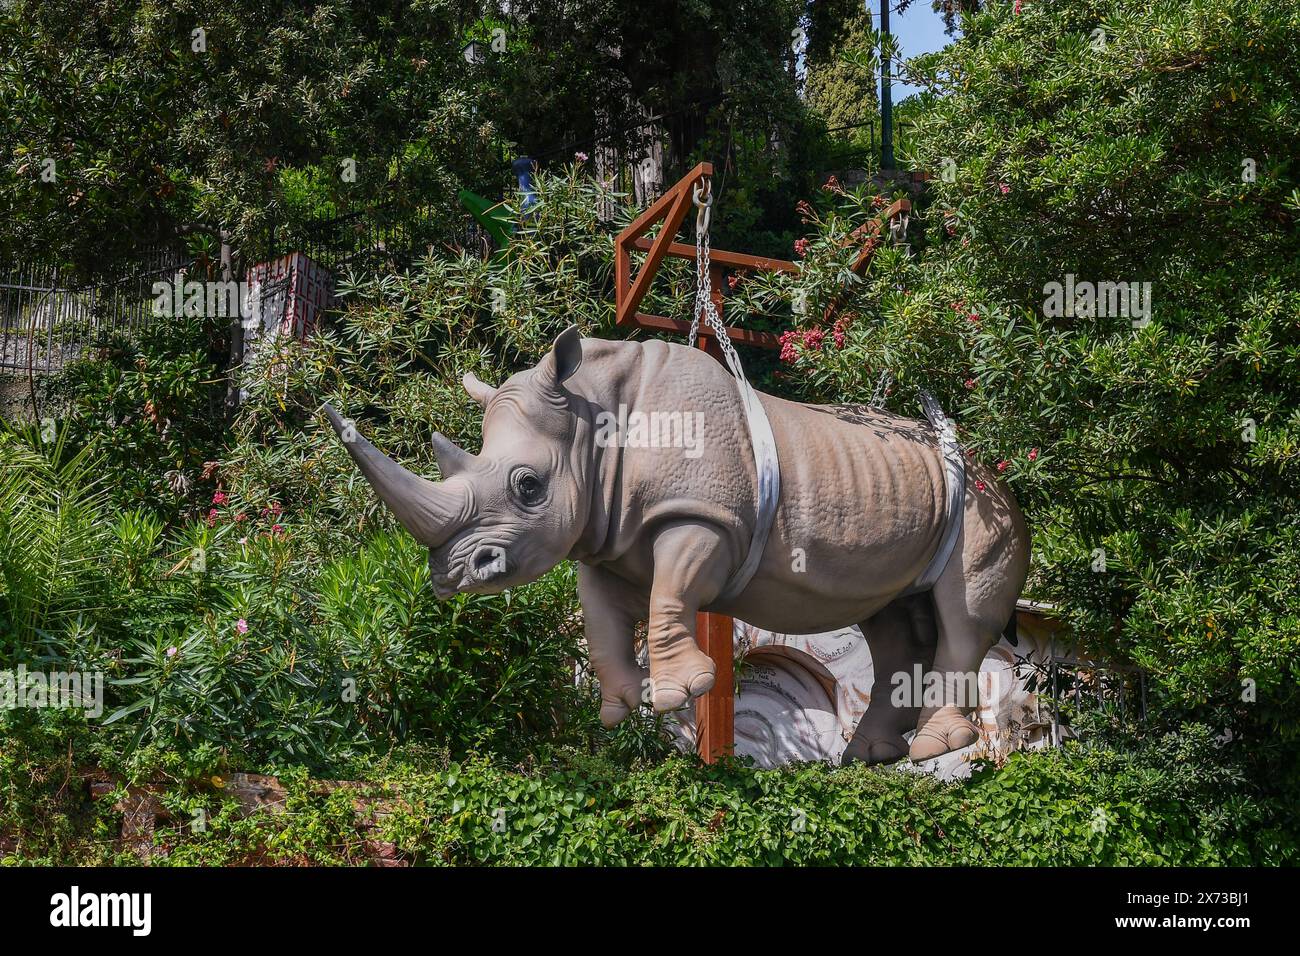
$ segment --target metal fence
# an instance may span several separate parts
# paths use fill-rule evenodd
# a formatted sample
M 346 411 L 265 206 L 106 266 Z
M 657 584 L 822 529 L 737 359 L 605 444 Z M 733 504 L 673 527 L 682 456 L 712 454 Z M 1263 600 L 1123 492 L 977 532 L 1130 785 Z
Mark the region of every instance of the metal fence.
M 448 237 L 447 225 L 432 206 L 401 209 L 390 206 L 381 206 L 308 221 L 293 228 L 277 227 L 270 229 L 253 244 L 252 255 L 246 253 L 243 258 L 248 265 L 294 252 L 302 253 L 337 276 L 348 269 L 400 267 L 424 256 Z
M 113 279 L 87 285 L 64 283 L 57 268 L 37 264 L 15 267 L 0 275 L 0 373 L 21 371 L 47 375 L 83 354 L 99 333 L 110 330 L 128 331 L 140 328 L 153 320 L 154 282 L 168 281 L 191 261 L 177 249 L 146 248 L 127 272 Z

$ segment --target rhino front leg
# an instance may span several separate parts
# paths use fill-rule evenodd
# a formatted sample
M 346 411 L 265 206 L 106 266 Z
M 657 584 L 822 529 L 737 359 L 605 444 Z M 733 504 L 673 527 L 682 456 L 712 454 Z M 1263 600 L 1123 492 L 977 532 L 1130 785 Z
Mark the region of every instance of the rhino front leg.
M 660 713 L 679 709 L 693 698 L 708 691 L 714 685 L 716 668 L 711 658 L 699 649 L 695 636 L 697 611 L 714 601 L 724 587 L 730 563 L 722 537 L 710 526 L 693 523 L 677 523 L 665 527 L 657 534 L 654 544 L 654 569 L 648 633 L 648 646 L 654 710 Z
M 648 672 L 637 663 L 635 651 L 635 629 L 638 622 L 647 619 L 649 603 L 645 595 L 617 575 L 597 567 L 578 564 L 578 591 L 584 614 L 584 625 L 590 660 L 601 689 L 601 720 L 605 727 L 613 727 L 643 703 L 647 702 Z

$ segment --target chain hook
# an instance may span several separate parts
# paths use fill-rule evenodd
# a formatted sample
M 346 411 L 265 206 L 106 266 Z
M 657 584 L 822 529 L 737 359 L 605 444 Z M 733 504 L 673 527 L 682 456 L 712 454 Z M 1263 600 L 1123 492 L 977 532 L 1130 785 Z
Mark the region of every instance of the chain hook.
M 711 190 L 711 178 L 702 176 L 700 182 L 693 187 L 693 201 L 698 210 L 697 215 L 696 229 L 697 237 L 707 235 L 710 223 L 713 198 Z

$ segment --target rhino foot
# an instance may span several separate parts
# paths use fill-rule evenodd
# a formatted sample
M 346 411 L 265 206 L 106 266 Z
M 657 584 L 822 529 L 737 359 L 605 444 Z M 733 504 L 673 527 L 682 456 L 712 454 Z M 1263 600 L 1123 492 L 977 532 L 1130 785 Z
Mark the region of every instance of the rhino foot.
M 700 656 L 706 664 L 688 676 L 683 677 L 676 674 L 664 675 L 656 679 L 652 679 L 653 695 L 653 706 L 656 713 L 664 713 L 680 709 L 693 699 L 705 693 L 715 685 L 716 667 L 711 659 L 702 653 Z
M 930 759 L 965 747 L 975 742 L 979 736 L 978 728 L 954 706 L 947 705 L 934 712 L 920 727 L 910 746 L 909 757 L 914 762 Z
M 842 765 L 858 760 L 870 764 L 878 764 L 895 762 L 908 755 L 908 744 L 901 735 L 868 739 L 855 736 L 845 750 L 841 760 Z
M 602 692 L 600 715 L 601 723 L 607 728 L 614 727 L 645 702 L 643 698 L 646 679 L 636 683 L 624 684 L 621 690 L 611 693 Z

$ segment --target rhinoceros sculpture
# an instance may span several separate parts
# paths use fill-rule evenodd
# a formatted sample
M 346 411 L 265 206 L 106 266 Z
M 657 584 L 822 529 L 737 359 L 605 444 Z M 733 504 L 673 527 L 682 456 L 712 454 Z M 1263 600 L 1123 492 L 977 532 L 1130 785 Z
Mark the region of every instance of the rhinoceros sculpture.
M 861 623 L 877 676 L 871 701 L 845 756 L 875 762 L 930 758 L 974 742 L 978 732 L 966 716 L 978 703 L 961 696 L 1009 619 L 1028 570 L 1027 526 L 1011 493 L 984 468 L 971 464 L 955 548 L 929 593 L 908 593 L 938 548 L 946 522 L 944 459 L 932 426 L 875 408 L 800 404 L 759 393 L 779 456 L 780 494 L 758 568 L 741 592 L 727 599 L 722 591 L 750 549 L 757 517 L 758 474 L 737 382 L 724 366 L 699 349 L 663 342 L 585 340 L 570 327 L 538 365 L 493 388 L 468 373 L 464 389 L 484 408 L 482 452 L 470 455 L 436 432 L 431 439 L 443 481 L 427 481 L 386 457 L 327 405 L 330 420 L 373 489 L 414 537 L 428 548 L 432 585 L 440 599 L 460 592 L 493 593 L 534 580 L 564 559 L 576 560 L 590 659 L 601 688 L 601 719 L 611 727 L 649 698 L 658 713 L 676 710 L 714 685 L 715 664 L 695 643 L 696 612 L 707 609 L 782 633 L 815 633 Z M 920 663 L 934 682 L 926 697 L 896 693 Z M 645 621 L 649 674 L 637 662 L 635 628 Z

